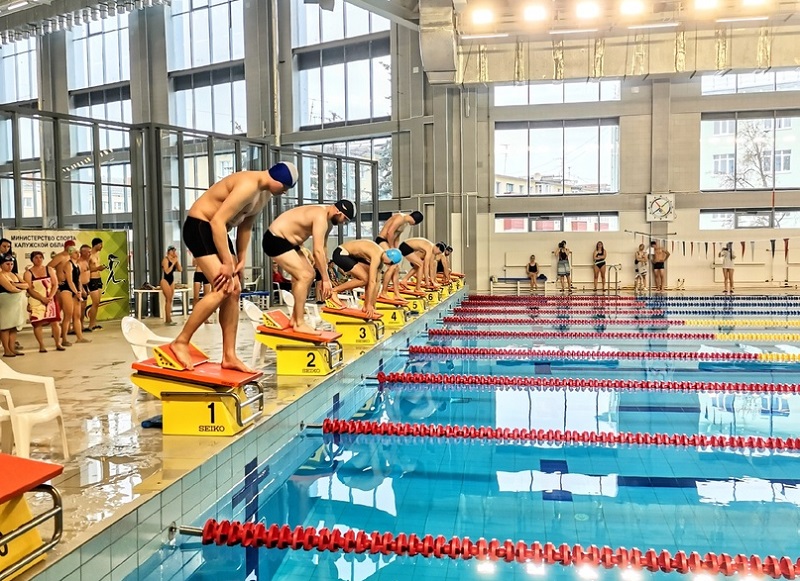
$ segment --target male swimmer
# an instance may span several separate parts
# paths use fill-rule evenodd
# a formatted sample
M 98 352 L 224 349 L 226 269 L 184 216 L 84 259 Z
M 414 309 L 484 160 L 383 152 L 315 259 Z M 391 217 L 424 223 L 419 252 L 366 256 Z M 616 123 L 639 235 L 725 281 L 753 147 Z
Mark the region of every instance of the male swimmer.
M 343 243 L 334 250 L 332 256 L 333 262 L 344 272 L 350 274 L 350 280 L 333 288 L 331 298 L 339 305 L 337 293 L 365 286 L 364 312 L 369 316 L 375 316 L 375 303 L 380 287 L 379 275 L 384 264 L 393 266 L 402 261 L 402 254 L 398 249 L 390 248 L 385 250 L 376 243 L 369 240 L 351 240 Z
M 415 290 L 419 290 L 420 286 L 437 289 L 441 286 L 436 283 L 435 269 L 438 258 L 446 249 L 446 245 L 440 242 L 435 245 L 427 239 L 419 237 L 420 238 L 410 238 L 400 244 L 399 249 L 405 258 L 412 264 L 412 268 L 403 279 L 402 284 L 408 284 L 411 278 L 415 277 L 416 283 Z
M 418 211 L 414 211 L 409 214 L 398 213 L 390 217 L 384 224 L 379 234 L 374 240 L 382 249 L 398 248 L 400 244 L 400 236 L 409 225 L 418 225 L 423 222 L 424 217 L 422 213 Z M 396 299 L 400 299 L 399 288 L 399 263 L 389 267 L 384 276 L 383 284 L 380 295 L 388 296 L 390 286 Z

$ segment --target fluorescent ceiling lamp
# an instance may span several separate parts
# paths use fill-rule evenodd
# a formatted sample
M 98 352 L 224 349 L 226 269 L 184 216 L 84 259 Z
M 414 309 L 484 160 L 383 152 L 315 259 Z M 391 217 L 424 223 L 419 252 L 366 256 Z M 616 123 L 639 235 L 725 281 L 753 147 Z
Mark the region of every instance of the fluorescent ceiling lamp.
M 677 22 L 666 22 L 664 23 L 657 23 L 649 24 L 633 25 L 627 27 L 631 30 L 650 29 L 654 29 L 671 28 L 677 27 L 681 24 Z
M 695 10 L 709 10 L 717 7 L 719 1 L 715 0 L 695 0 L 694 5 Z
M 598 17 L 600 13 L 600 7 L 598 3 L 593 1 L 585 1 L 579 2 L 576 6 L 576 14 L 578 18 L 585 19 L 589 19 Z
M 494 19 L 493 13 L 490 9 L 486 8 L 478 8 L 472 11 L 472 16 L 471 16 L 473 24 L 487 24 L 491 23 Z
M 28 0 L 25 0 L 11 4 L 7 6 L 7 10 L 9 11 L 18 9 L 28 5 Z
M 461 35 L 461 40 L 476 40 L 483 39 L 502 38 L 506 38 L 510 35 L 507 33 L 490 33 L 486 34 L 471 34 Z
M 620 5 L 620 13 L 624 15 L 636 15 L 640 14 L 644 11 L 644 7 L 643 3 L 639 0 L 624 0 Z
M 538 4 L 533 4 L 525 7 L 523 14 L 525 21 L 539 21 L 547 19 L 548 12 L 544 5 Z
M 561 30 L 550 30 L 549 33 L 551 35 L 567 34 L 571 34 L 592 33 L 597 32 L 597 29 L 563 29 Z
M 765 21 L 770 18 L 767 16 L 755 16 L 753 17 L 749 17 L 727 18 L 721 18 L 716 20 L 717 23 L 736 23 L 754 21 Z

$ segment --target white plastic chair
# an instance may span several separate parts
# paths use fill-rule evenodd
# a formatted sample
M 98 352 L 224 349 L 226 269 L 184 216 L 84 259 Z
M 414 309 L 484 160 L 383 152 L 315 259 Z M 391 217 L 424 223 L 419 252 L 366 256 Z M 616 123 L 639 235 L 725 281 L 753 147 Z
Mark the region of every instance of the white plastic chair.
M 260 308 L 251 301 L 245 300 L 243 302 L 244 312 L 254 327 L 254 331 L 256 331 L 263 321 L 263 314 Z M 254 335 L 254 340 L 253 351 L 251 359 L 251 367 L 255 368 L 257 362 L 261 355 L 261 349 L 262 345 Z
M 136 361 L 142 361 L 150 357 L 148 349 L 173 342 L 171 338 L 159 336 L 152 332 L 144 323 L 130 316 L 127 316 L 122 319 L 121 326 L 122 334 L 131 347 L 133 351 Z M 131 408 L 135 407 L 139 389 L 137 385 L 133 384 L 132 389 L 131 404 Z
M 0 388 L 0 394 L 5 400 L 7 408 L 0 407 L 0 425 L 7 420 L 11 425 L 12 438 L 2 437 L 3 451 L 10 453 L 12 441 L 19 457 L 30 458 L 30 445 L 33 426 L 54 420 L 57 420 L 61 437 L 63 454 L 66 461 L 70 458 L 62 411 L 57 396 L 54 379 L 50 377 L 32 375 L 18 373 L 4 363 L 0 362 L 0 381 L 7 380 L 43 384 L 46 397 L 46 402 L 16 406 L 13 401 L 10 390 Z
M 324 326 L 324 322 L 320 315 L 319 309 L 317 305 L 307 303 L 304 305 L 305 319 L 308 324 L 315 329 L 319 329 L 320 327 Z M 294 307 L 295 302 L 293 296 L 289 291 L 281 290 L 280 293 L 283 301 L 290 310 Z

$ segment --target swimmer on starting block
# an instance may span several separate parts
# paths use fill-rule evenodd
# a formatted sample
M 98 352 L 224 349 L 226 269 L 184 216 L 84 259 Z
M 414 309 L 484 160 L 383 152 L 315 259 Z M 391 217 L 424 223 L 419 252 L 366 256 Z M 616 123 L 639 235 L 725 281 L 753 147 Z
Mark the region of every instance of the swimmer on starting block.
M 393 266 L 399 264 L 402 260 L 402 254 L 398 249 L 390 248 L 385 250 L 374 242 L 367 240 L 354 240 L 343 243 L 334 250 L 332 257 L 333 262 L 343 271 L 351 275 L 350 280 L 332 289 L 331 300 L 339 306 L 343 308 L 336 294 L 360 287 L 365 287 L 365 297 L 363 311 L 370 317 L 376 316 L 375 303 L 380 287 L 380 281 L 379 276 L 384 264 Z
M 453 248 L 441 241 L 437 246 L 442 245 L 446 247 L 442 254 L 437 255 L 437 260 L 436 271 L 437 275 L 441 273 L 443 276 L 444 283 L 449 283 L 451 280 L 451 268 L 449 260 L 450 255 L 452 254 Z
M 440 242 L 435 245 L 427 239 L 421 238 L 410 238 L 400 244 L 399 248 L 405 258 L 409 260 L 413 267 L 402 280 L 402 284 L 407 285 L 413 275 L 416 280 L 415 290 L 419 290 L 420 285 L 431 288 L 438 289 L 440 285 L 437 284 L 436 279 L 435 266 L 439 256 L 445 251 L 446 245 Z
M 290 162 L 279 162 L 267 171 L 244 171 L 233 173 L 215 184 L 197 199 L 189 210 L 183 226 L 183 241 L 195 260 L 197 267 L 212 285 L 212 290 L 194 308 L 180 333 L 171 345 L 172 350 L 180 363 L 187 369 L 193 369 L 188 343 L 199 327 L 219 308 L 219 322 L 222 329 L 223 354 L 221 368 L 252 372 L 236 355 L 236 338 L 239 316 L 239 299 L 246 253 L 250 244 L 253 224 L 273 195 L 283 194 L 297 183 L 298 169 Z M 235 248 L 227 232 L 237 227 Z
M 382 249 L 398 248 L 401 243 L 399 237 L 409 225 L 418 225 L 422 222 L 424 217 L 422 213 L 418 211 L 414 211 L 409 214 L 399 213 L 393 215 L 386 221 L 375 241 Z M 400 298 L 399 289 L 399 264 L 394 264 L 385 272 L 383 283 L 380 294 L 387 297 L 390 284 L 396 300 Z
M 295 301 L 291 317 L 291 326 L 297 332 L 315 334 L 321 334 L 304 322 L 305 303 L 309 288 L 315 276 L 314 269 L 302 254 L 301 247 L 308 238 L 313 237 L 313 253 L 314 263 L 322 279 L 322 299 L 327 300 L 331 295 L 332 289 L 327 267 L 327 258 L 326 243 L 333 225 L 342 225 L 355 218 L 355 206 L 350 200 L 340 200 L 331 205 L 305 205 L 296 207 L 282 213 L 270 224 L 263 237 L 262 248 L 267 255 L 290 275 L 293 282 L 292 291 Z

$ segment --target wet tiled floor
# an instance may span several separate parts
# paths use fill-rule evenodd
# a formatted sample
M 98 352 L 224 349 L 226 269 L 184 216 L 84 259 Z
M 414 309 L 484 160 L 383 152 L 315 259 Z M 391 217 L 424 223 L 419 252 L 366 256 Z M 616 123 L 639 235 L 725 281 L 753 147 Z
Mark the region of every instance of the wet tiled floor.
M 31 330 L 22 331 L 18 337 L 26 356 L 2 360 L 20 372 L 54 377 L 65 421 L 71 458 L 64 463 L 56 423 L 35 427 L 31 447 L 31 458 L 65 464 L 64 473 L 53 481 L 64 497 L 64 532 L 62 540 L 48 558 L 51 562 L 91 538 L 128 504 L 141 497 L 161 490 L 231 443 L 232 438 L 179 436 L 163 436 L 159 428 L 141 428 L 141 421 L 160 414 L 160 402 L 140 390 L 135 408 L 131 409 L 131 383 L 129 379 L 134 354 L 123 336 L 118 322 L 103 322 L 104 328 L 89 335 L 91 343 L 74 345 L 63 352 L 56 352 L 46 332 L 47 353 L 39 353 Z M 320 379 L 283 378 L 277 383 L 274 374 L 274 357 L 265 349 L 264 365 L 269 386 L 266 396 L 265 417 L 269 417 L 308 391 Z M 221 334 L 219 325 L 202 325 L 193 342 L 217 362 L 221 354 Z M 43 395 L 43 390 L 20 383 L 2 382 L 11 390 L 16 406 L 31 403 Z M 238 337 L 238 351 L 243 360 L 249 361 L 254 342 L 252 324 L 242 316 Z M 149 328 L 161 336 L 176 336 L 181 326 L 166 327 L 160 319 L 145 319 Z M 28 495 L 34 511 L 50 503 L 49 497 Z M 43 568 L 41 564 L 20 578 L 28 579 Z M 50 535 L 50 529 L 40 526 L 43 535 Z

